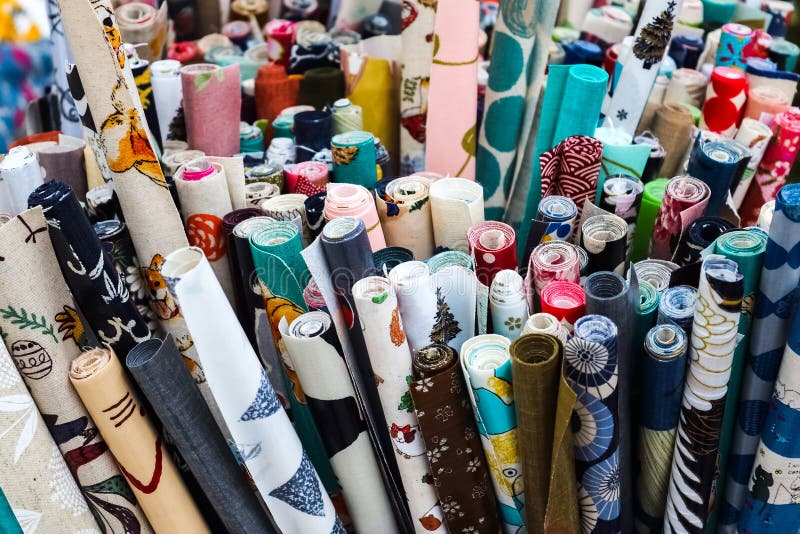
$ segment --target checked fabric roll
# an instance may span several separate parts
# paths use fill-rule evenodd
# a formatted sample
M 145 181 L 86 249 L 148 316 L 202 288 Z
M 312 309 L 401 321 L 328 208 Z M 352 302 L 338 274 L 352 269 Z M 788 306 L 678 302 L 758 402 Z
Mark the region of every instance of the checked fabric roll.
M 208 382 L 235 443 L 239 456 L 243 459 L 256 487 L 267 505 L 278 528 L 307 532 L 342 533 L 343 529 L 313 465 L 306 454 L 261 365 L 201 250 L 195 247 L 188 247 L 172 253 L 165 262 L 164 273 L 171 293 L 182 305 L 189 328 L 195 333 L 194 339 Z M 231 357 L 236 358 L 237 366 L 230 366 Z M 208 309 L 218 310 L 213 316 L 206 313 Z

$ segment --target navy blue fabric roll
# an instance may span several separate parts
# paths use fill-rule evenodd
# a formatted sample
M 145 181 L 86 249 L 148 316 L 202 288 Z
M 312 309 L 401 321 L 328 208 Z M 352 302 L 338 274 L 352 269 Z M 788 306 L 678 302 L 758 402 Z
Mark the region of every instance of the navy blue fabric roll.
M 299 113 L 294 116 L 294 129 L 296 148 L 296 162 L 310 161 L 317 152 L 330 147 L 332 132 L 332 113 L 328 110 L 323 111 L 307 111 Z
M 692 148 L 687 169 L 687 174 L 706 183 L 710 189 L 709 201 L 704 214 L 710 216 L 717 216 L 726 200 L 736 173 L 740 170 L 739 165 L 741 153 L 727 141 L 704 141 L 699 135 Z
M 601 47 L 597 44 L 588 41 L 576 40 L 562 44 L 565 52 L 564 65 L 577 64 L 589 64 L 601 67 L 603 60 L 603 52 Z
M 704 48 L 703 40 L 699 37 L 688 35 L 675 35 L 672 40 L 669 47 L 668 54 L 676 63 L 676 68 L 685 68 L 696 69 L 699 58 Z

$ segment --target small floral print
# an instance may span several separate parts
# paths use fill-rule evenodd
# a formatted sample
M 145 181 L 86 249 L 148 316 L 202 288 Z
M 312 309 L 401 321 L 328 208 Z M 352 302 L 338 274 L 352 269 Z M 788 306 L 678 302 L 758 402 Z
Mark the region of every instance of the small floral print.
M 474 436 L 474 431 L 472 427 L 471 426 L 467 426 L 466 428 L 465 426 L 464 434 L 465 440 L 472 440 Z
M 512 332 L 516 330 L 520 330 L 522 327 L 522 319 L 517 317 L 509 317 L 504 323 L 508 330 Z
M 147 289 L 136 259 L 134 259 L 133 264 L 126 268 L 125 281 L 128 286 L 130 292 L 136 300 L 141 300 L 145 298 Z
M 436 411 L 435 419 L 443 423 L 449 420 L 454 414 L 453 409 L 448 405 L 438 408 Z
M 484 484 L 480 484 L 473 487 L 471 495 L 473 499 L 476 499 L 483 498 L 486 494 L 487 487 Z
M 480 531 L 474 526 L 471 525 L 464 528 L 462 528 L 461 532 L 467 534 L 476 533 Z
M 461 505 L 450 496 L 441 503 L 442 512 L 446 515 L 448 519 L 452 519 L 458 517 L 463 517 L 464 514 L 461 510 Z
M 430 463 L 433 464 L 438 462 L 442 455 L 444 453 L 449 450 L 449 445 L 447 445 L 446 439 L 442 439 L 438 445 L 432 449 L 427 451 L 427 455 Z
M 451 372 L 451 376 L 450 393 L 455 394 L 460 394 L 462 389 L 461 388 L 461 383 L 459 375 L 455 372 Z
M 774 164 L 771 175 L 777 179 L 781 179 L 785 178 L 788 174 L 790 170 L 791 166 L 789 162 L 779 161 Z
M 467 472 L 473 473 L 477 471 L 477 470 L 481 465 L 480 459 L 477 456 L 473 459 L 468 461 L 467 463 L 467 467 L 466 468 Z
M 415 383 L 415 389 L 420 392 L 425 393 L 429 392 L 434 386 L 433 382 L 431 378 L 425 378 Z

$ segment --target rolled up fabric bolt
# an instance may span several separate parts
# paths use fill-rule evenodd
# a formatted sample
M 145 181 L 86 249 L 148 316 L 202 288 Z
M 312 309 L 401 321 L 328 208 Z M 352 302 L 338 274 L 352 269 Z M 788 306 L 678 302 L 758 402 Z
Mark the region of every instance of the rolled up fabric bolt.
M 401 247 L 387 247 L 372 254 L 375 267 L 379 273 L 387 274 L 396 266 L 407 261 L 414 261 L 414 257 L 413 252 L 408 249 Z
M 161 438 L 144 409 L 123 368 L 113 351 L 102 349 L 94 349 L 80 355 L 70 364 L 69 379 L 89 412 L 122 471 L 132 483 L 132 491 L 139 502 L 154 530 L 173 530 L 197 532 L 210 532 L 171 458 L 165 449 Z
M 325 199 L 324 216 L 327 221 L 331 221 L 339 217 L 348 216 L 357 217 L 364 222 L 373 252 L 385 247 L 386 243 L 372 194 L 364 187 L 352 184 L 338 184 L 328 183 L 327 188 L 327 194 Z
M 716 55 L 715 66 L 720 66 L 735 67 L 745 72 L 746 66 L 744 54 L 744 49 L 749 43 L 753 37 L 754 31 L 747 26 L 735 23 L 729 23 L 722 26 L 720 40 L 719 49 Z
M 165 174 L 168 176 L 173 176 L 182 165 L 196 159 L 204 157 L 205 153 L 199 150 L 179 150 L 175 151 L 165 151 L 165 152 L 162 158 L 162 163 L 165 167 Z
M 362 131 L 351 131 L 336 135 L 331 138 L 331 146 L 333 161 L 333 170 L 336 182 L 357 184 L 371 189 L 377 180 L 377 171 L 375 155 L 375 138 L 371 133 Z
M 746 147 L 750 152 L 751 157 L 744 172 L 740 181 L 733 194 L 733 200 L 734 206 L 738 209 L 742 204 L 746 195 L 752 180 L 765 152 L 769 142 L 772 137 L 772 131 L 767 125 L 757 120 L 749 118 L 744 118 L 735 138 L 735 140 Z
M 573 200 L 578 207 L 579 217 L 585 199 L 591 199 L 595 196 L 602 158 L 603 145 L 601 141 L 587 136 L 573 136 L 567 138 L 551 150 L 542 154 L 540 158 L 541 174 L 541 196 L 560 195 L 566 196 Z M 582 156 L 576 159 L 577 153 Z
M 794 11 L 794 6 L 792 2 L 780 0 L 772 0 L 761 3 L 761 10 L 772 16 L 768 27 L 766 28 L 769 34 L 778 37 L 784 37 L 788 30 L 788 26 L 791 21 L 792 15 Z
M 182 210 L 190 245 L 199 247 L 203 250 L 230 303 L 234 302 L 232 274 L 227 256 L 228 252 L 222 228 L 222 217 L 233 209 L 228 191 L 224 167 L 202 158 L 185 163 L 175 174 L 175 182 L 181 202 Z
M 489 310 L 492 320 L 492 326 L 494 333 L 502 335 L 512 341 L 518 338 L 521 334 L 523 325 L 529 316 L 529 312 L 524 290 L 524 282 L 521 276 L 515 270 L 507 269 L 497 273 L 492 282 L 489 292 Z
M 633 135 L 637 133 L 642 133 L 651 128 L 653 119 L 656 112 L 663 103 L 664 96 L 669 82 L 666 72 L 659 74 L 656 78 L 652 89 L 648 97 L 646 105 L 635 131 Z
M 255 206 L 258 206 L 261 201 L 272 198 L 280 195 L 280 189 L 274 183 L 264 182 L 253 182 L 245 185 L 246 197 L 248 204 Z
M 566 342 L 570 332 L 556 317 L 549 313 L 543 312 L 539 312 L 531 315 L 525 323 L 522 333 L 523 335 L 535 333 L 542 334 L 548 334 L 553 336 L 560 340 L 562 344 Z
M 587 251 L 589 261 L 588 270 L 589 274 L 601 271 L 612 271 L 620 274 L 624 271 L 626 260 L 627 224 L 624 219 L 615 215 L 596 215 L 587 219 L 583 222 L 581 236 L 581 247 Z
M 267 119 L 272 125 L 284 109 L 298 104 L 299 77 L 288 76 L 285 68 L 279 65 L 266 65 L 260 67 L 256 75 L 254 85 L 256 105 L 256 116 L 260 119 Z M 274 124 L 272 128 L 268 128 L 265 138 L 268 142 L 273 136 L 277 136 L 277 131 L 269 131 L 274 129 Z
M 336 67 L 339 62 L 339 48 L 330 41 L 320 42 L 304 42 L 296 41 L 292 46 L 290 53 L 290 57 L 288 71 L 289 75 L 302 75 L 310 69 L 324 67 Z
M 664 524 L 670 529 L 700 529 L 706 519 L 717 460 L 717 448 L 737 334 L 743 290 L 743 278 L 735 262 L 727 259 L 708 258 L 703 262 L 698 293 L 698 306 L 692 330 L 690 355 L 691 361 L 687 375 L 678 427 L 676 447 L 671 472 Z
M 775 116 L 789 109 L 791 103 L 786 98 L 784 93 L 770 86 L 761 86 L 754 89 L 749 92 L 746 105 L 744 109 L 743 117 L 759 120 L 766 115 L 766 118 Z
M 690 134 L 694 126 L 692 116 L 689 110 L 683 105 L 671 103 L 667 103 L 657 110 L 651 129 L 654 135 L 658 138 L 666 153 L 664 162 L 657 176 L 664 177 L 670 177 L 680 172 L 679 166 L 688 148 L 691 139 Z
M 36 154 L 41 171 L 42 177 L 45 181 L 60 180 L 68 184 L 80 202 L 85 200 L 88 185 L 85 164 L 85 155 L 86 143 L 81 139 L 65 135 L 59 134 L 56 143 L 34 143 L 27 146 Z
M 122 39 L 127 43 L 146 43 L 147 47 L 141 47 L 136 51 L 140 57 L 147 61 L 154 61 L 162 58 L 167 41 L 168 25 L 167 7 L 163 5 L 157 9 L 147 3 L 137 2 L 130 2 L 117 7 L 114 12 Z
M 577 396 L 572 417 L 586 422 L 572 429 L 577 480 L 578 497 L 604 503 L 604 507 L 579 507 L 579 514 L 582 522 L 589 522 L 599 527 L 618 528 L 622 521 L 621 501 L 622 489 L 621 471 L 624 460 L 620 458 L 619 444 L 621 415 L 618 407 L 623 404 L 618 395 L 619 380 L 616 340 L 617 328 L 610 319 L 597 315 L 587 315 L 577 321 L 574 336 L 565 344 L 564 359 L 564 373 L 566 381 Z M 602 481 L 610 477 L 615 481 L 617 491 L 604 494 Z M 588 359 L 595 361 L 599 370 L 587 373 L 583 362 Z M 588 429 L 597 429 L 593 433 Z
M 607 178 L 600 193 L 599 206 L 612 214 L 621 218 L 627 223 L 626 242 L 626 250 L 625 255 L 626 259 L 630 257 L 632 244 L 636 229 L 636 224 L 644 190 L 644 184 L 637 178 L 629 175 L 617 174 Z
M 692 326 L 697 299 L 697 289 L 692 287 L 683 285 L 671 287 L 663 292 L 660 297 L 657 324 L 673 324 L 679 327 L 689 336 L 692 334 Z
M 728 198 L 730 189 L 738 170 L 741 155 L 730 142 L 722 141 L 705 141 L 699 135 L 691 150 L 687 167 L 687 174 L 702 181 L 707 185 L 710 192 L 704 212 L 706 216 L 717 216 Z
M 584 289 L 580 284 L 566 280 L 557 280 L 548 284 L 542 289 L 540 297 L 543 312 L 551 314 L 564 324 L 570 331 L 577 320 L 585 314 L 585 293 Z
M 272 19 L 264 27 L 264 32 L 269 52 L 269 59 L 273 62 L 283 67 L 288 69 L 290 52 L 291 46 L 295 36 L 295 22 L 282 19 Z
M 769 232 L 772 222 L 774 214 L 776 202 L 775 200 L 771 200 L 763 205 L 760 211 L 756 226 L 766 232 Z
M 651 153 L 649 147 L 633 144 L 633 136 L 615 128 L 600 127 L 596 131 L 594 136 L 603 143 L 601 166 L 598 179 L 596 195 L 593 199 L 595 203 L 599 203 L 607 177 L 621 174 L 630 175 L 639 180 Z
M 298 93 L 298 103 L 303 104 L 310 105 L 317 109 L 322 109 L 327 107 L 331 107 L 334 103 L 345 96 L 345 80 L 343 71 L 339 68 L 330 66 L 328 67 L 320 67 L 307 70 L 300 81 Z
M 564 196 L 553 195 L 542 198 L 537 211 L 536 219 L 548 224 L 540 241 L 543 243 L 554 240 L 570 241 L 574 233 L 578 217 L 578 210 L 577 206 L 573 200 Z
M 371 531 L 376 528 L 396 532 L 388 518 L 392 518 L 392 511 L 381 478 L 381 474 L 370 444 L 366 426 L 362 418 L 356 396 L 330 316 L 324 312 L 314 311 L 299 316 L 289 325 L 285 319 L 281 323 L 281 336 L 298 377 L 301 381 L 313 415 L 321 432 L 332 466 L 343 489 L 348 509 L 356 528 Z
M 678 266 L 670 261 L 662 260 L 646 259 L 633 264 L 639 280 L 647 282 L 653 286 L 659 294 L 663 293 L 669 286 L 671 274 Z
M 467 236 L 470 250 L 475 262 L 475 271 L 479 281 L 486 286 L 491 286 L 493 278 L 502 269 L 515 269 L 517 265 L 516 238 L 513 228 L 504 223 L 485 221 L 477 224 L 469 228 Z
M 239 139 L 240 143 L 239 148 L 239 152 L 261 152 L 265 150 L 263 135 L 260 129 L 245 122 L 241 122 L 240 125 Z
M 782 92 L 791 103 L 796 92 L 797 83 L 800 77 L 797 73 L 777 70 L 774 62 L 766 59 L 756 58 L 748 58 L 746 77 L 749 90 L 752 90 L 758 87 L 769 86 L 774 88 Z
M 708 81 L 702 73 L 696 70 L 689 68 L 679 68 L 673 72 L 665 93 L 663 103 L 668 103 L 689 104 L 700 109 L 704 100 Z
M 236 46 L 243 50 L 247 48 L 247 42 L 252 38 L 252 27 L 246 22 L 242 20 L 232 20 L 222 25 L 221 33 L 231 41 Z
M 271 165 L 285 166 L 294 163 L 296 150 L 293 138 L 289 137 L 274 137 L 267 147 L 265 158 Z
M 709 217 L 705 216 L 697 219 L 691 223 L 681 237 L 673 258 L 673 261 L 680 266 L 685 266 L 696 262 L 701 259 L 701 252 L 714 242 L 719 237 L 725 233 L 734 229 L 734 225 L 727 220 L 717 217 Z
M 617 43 L 621 41 L 633 31 L 633 22 L 630 14 L 622 8 L 610 5 L 606 5 L 599 8 L 591 9 L 586 15 L 580 28 L 581 32 L 581 39 L 589 40 L 598 44 L 605 50 L 612 44 Z
M 793 165 L 797 155 L 799 144 L 795 142 L 800 136 L 800 108 L 793 107 L 785 112 L 778 115 L 773 125 L 774 133 L 763 156 L 740 209 L 743 224 L 752 224 L 757 218 L 758 211 L 765 202 L 776 197 L 778 191 L 786 182 L 787 176 Z
M 248 170 L 245 176 L 245 181 L 247 184 L 256 183 L 270 183 L 276 185 L 279 191 L 284 190 L 285 178 L 282 165 L 274 163 L 266 163 L 252 167 Z
M 526 280 L 526 292 L 530 310 L 539 309 L 539 299 L 542 289 L 555 280 L 564 280 L 576 283 L 580 282 L 580 263 L 577 248 L 569 243 L 553 241 L 537 245 L 530 257 Z
M 660 295 L 653 285 L 645 281 L 637 279 L 638 289 L 638 306 L 635 307 L 636 323 L 632 346 L 636 350 L 643 347 L 648 331 L 656 325 L 658 307 L 660 300 Z M 632 414 L 634 425 L 641 421 L 639 410 L 642 395 L 642 391 L 637 381 L 631 387 L 631 400 L 633 404 Z M 632 376 L 640 376 L 641 370 L 641 362 L 638 357 L 634 357 L 632 363 Z M 634 451 L 639 450 L 634 447 Z
M 668 182 L 663 199 L 656 218 L 653 234 L 651 253 L 655 259 L 670 259 L 681 235 L 692 221 L 702 216 L 710 195 L 710 188 L 703 182 L 690 176 L 678 176 L 673 178 Z
M 28 205 L 27 199 L 29 194 L 44 182 L 38 161 L 35 155 L 25 146 L 19 146 L 11 149 L 0 163 L 0 213 L 12 216 L 18 215 L 27 209 Z
M 601 67 L 603 60 L 603 48 L 597 43 L 582 39 L 563 41 L 561 44 L 564 52 L 563 65 L 588 64 L 594 66 Z
M 655 530 L 662 529 L 675 437 L 677 429 L 686 368 L 688 337 L 681 329 L 673 325 L 658 325 L 648 331 L 644 344 L 644 355 L 641 366 L 642 395 L 639 428 L 639 455 L 640 471 L 637 481 L 637 520 Z
M 433 344 L 414 352 L 412 362 L 412 381 L 409 388 L 423 438 L 429 452 L 428 456 L 432 474 L 442 507 L 444 522 L 448 531 L 457 532 L 465 528 L 471 528 L 476 532 L 495 533 L 499 528 L 496 516 L 495 496 L 490 481 L 490 469 L 481 450 L 479 434 L 469 402 L 464 379 L 458 365 L 458 353 L 447 345 Z M 447 416 L 434 419 L 437 409 L 450 406 Z M 457 453 L 468 449 L 472 451 L 468 459 Z M 475 469 L 462 469 L 466 460 Z M 482 492 L 472 493 L 472 487 L 484 488 Z M 450 383 L 458 386 L 451 388 Z
M 436 254 L 425 261 L 431 273 L 434 273 L 446 267 L 458 265 L 469 270 L 474 270 L 474 263 L 472 257 L 464 252 L 447 250 L 449 251 L 443 251 Z
M 309 230 L 312 236 L 316 237 L 320 234 L 326 221 L 324 216 L 325 200 L 328 194 L 324 191 L 309 197 L 305 200 L 306 217 Z
M 413 175 L 392 180 L 380 180 L 375 187 L 376 205 L 387 244 L 391 246 L 399 246 L 411 249 L 416 258 L 425 259 L 431 257 L 434 252 L 434 236 L 431 212 L 430 191 L 431 180 Z
M 333 102 L 333 134 L 336 135 L 352 131 L 359 131 L 363 130 L 363 119 L 361 106 L 355 105 L 348 98 L 343 98 Z
M 482 189 L 480 185 L 463 178 L 446 178 L 435 181 L 429 188 L 434 239 L 437 248 L 453 249 L 467 252 L 469 248 L 468 231 L 470 227 L 483 220 L 483 198 Z
M 305 195 L 299 194 L 285 194 L 261 201 L 258 206 L 266 216 L 279 221 L 289 221 L 296 225 L 301 233 L 302 240 L 305 247 L 313 240 L 308 227 L 305 210 Z
M 297 113 L 294 117 L 294 131 L 296 147 L 296 153 L 295 162 L 301 162 L 311 160 L 316 153 L 324 149 L 329 148 L 331 144 L 332 116 L 331 111 L 308 111 Z
M 436 312 L 436 301 L 429 270 L 427 265 L 420 261 L 409 261 L 398 266 L 390 272 L 388 277 L 397 296 L 399 308 L 409 345 L 412 352 L 430 343 L 430 333 L 432 325 L 432 319 Z
M 241 105 L 240 73 L 238 65 L 232 65 L 224 68 L 209 64 L 187 65 L 181 69 L 181 76 L 186 125 L 187 141 L 191 148 L 201 150 L 211 156 L 231 156 L 239 151 L 239 109 Z
M 285 165 L 283 174 L 286 184 L 286 190 L 288 194 L 297 193 L 310 196 L 325 191 L 325 187 L 328 182 L 329 176 L 329 169 L 327 163 L 315 161 L 307 161 L 301 163 Z
M 649 255 L 650 242 L 652 234 L 668 180 L 659 178 L 645 184 L 642 201 L 636 223 L 637 227 L 637 231 L 635 232 L 631 255 L 631 260 L 635 262 L 641 261 Z
M 500 518 L 506 530 L 518 530 L 523 524 L 522 512 L 524 497 L 522 467 L 518 449 L 516 412 L 514 404 L 511 357 L 509 351 L 510 341 L 502 335 L 486 334 L 473 337 L 464 343 L 460 352 L 460 364 L 467 386 L 468 397 L 471 402 L 485 455 L 490 468 L 490 475 L 497 499 Z
M 703 51 L 704 46 L 702 37 L 686 34 L 675 35 L 671 42 L 668 50 L 668 54 L 674 61 L 678 69 L 695 69 L 699 68 L 698 61 Z
M 728 67 L 715 67 L 712 72 L 703 107 L 703 113 L 699 125 L 700 129 L 706 129 L 712 132 L 719 133 L 726 137 L 733 137 L 739 124 L 746 99 L 747 85 L 746 77 L 741 70 Z
M 229 447 L 195 385 L 193 379 L 183 364 L 173 340 L 169 336 L 163 341 L 152 339 L 137 345 L 126 358 L 126 365 L 144 394 L 195 478 L 226 527 L 230 529 L 255 529 L 265 532 L 274 532 L 274 528 L 265 514 L 241 469 L 232 455 Z M 174 403 L 174 395 L 180 395 L 181 403 Z
M 778 70 L 787 71 L 791 72 L 795 69 L 800 51 L 800 47 L 793 43 L 784 39 L 774 39 L 770 45 L 768 55 L 769 59 L 775 62 Z

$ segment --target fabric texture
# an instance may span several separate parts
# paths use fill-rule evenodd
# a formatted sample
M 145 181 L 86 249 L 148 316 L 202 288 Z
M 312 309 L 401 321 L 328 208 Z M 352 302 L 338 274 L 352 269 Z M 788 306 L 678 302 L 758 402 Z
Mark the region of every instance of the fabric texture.
M 483 221 L 484 215 L 484 209 L 481 187 L 477 184 L 463 178 L 444 178 L 434 182 L 429 189 L 434 237 L 434 241 L 437 249 L 454 250 L 465 252 L 469 251 L 468 231 L 472 226 Z
M 187 65 L 181 69 L 181 76 L 186 125 L 187 138 L 190 148 L 200 150 L 209 155 L 229 157 L 239 152 L 239 111 L 241 107 L 241 95 L 239 66 L 235 64 L 224 68 L 208 64 Z
M 412 251 L 415 258 L 424 259 L 431 257 L 434 253 L 434 238 L 430 197 L 431 180 L 418 176 L 408 176 L 390 180 L 382 180 L 375 184 L 375 192 L 376 204 L 381 226 L 387 245 L 403 247 Z
M 541 172 L 541 197 L 556 195 L 568 197 L 577 205 L 579 218 L 586 199 L 592 200 L 596 192 L 603 153 L 603 145 L 599 140 L 586 136 L 573 136 L 567 138 L 552 149 L 542 154 L 540 158 Z
M 690 176 L 677 176 L 667 183 L 664 196 L 658 211 L 652 236 L 651 251 L 651 257 L 655 259 L 668 260 L 672 258 L 673 252 L 677 247 L 680 236 L 688 227 L 691 222 L 702 216 L 710 195 L 710 188 L 703 182 Z

